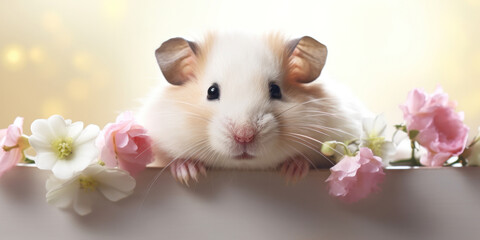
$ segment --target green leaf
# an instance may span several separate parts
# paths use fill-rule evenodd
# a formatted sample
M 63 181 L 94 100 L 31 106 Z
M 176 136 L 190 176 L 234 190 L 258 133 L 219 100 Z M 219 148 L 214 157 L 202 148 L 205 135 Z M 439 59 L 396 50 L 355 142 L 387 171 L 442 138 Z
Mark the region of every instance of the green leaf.
M 393 166 L 421 166 L 421 165 L 418 160 L 414 158 L 409 158 L 411 159 L 404 159 L 392 161 L 390 161 L 390 165 Z
M 28 164 L 32 164 L 36 162 L 35 161 L 27 158 L 25 158 L 24 162 Z
M 407 132 L 407 129 L 405 125 L 403 124 L 396 124 L 398 125 L 394 125 L 394 126 L 397 130 Z
M 409 138 L 412 140 L 414 140 L 419 133 L 419 131 L 417 130 L 410 130 L 408 133 Z

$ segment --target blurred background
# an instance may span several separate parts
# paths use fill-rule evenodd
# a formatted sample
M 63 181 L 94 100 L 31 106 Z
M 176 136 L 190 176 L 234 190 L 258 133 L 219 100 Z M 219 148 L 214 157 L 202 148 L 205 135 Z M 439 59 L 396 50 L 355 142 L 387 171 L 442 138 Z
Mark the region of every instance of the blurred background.
M 180 36 L 192 39 L 201 38 L 206 31 L 213 30 L 260 33 L 275 30 L 293 37 L 311 35 L 329 48 L 327 64 L 323 73 L 349 86 L 372 111 L 385 114 L 390 124 L 400 123 L 402 119 L 398 105 L 404 102 L 409 90 L 419 86 L 431 93 L 439 84 L 459 103 L 458 110 L 465 112 L 466 122 L 475 132 L 480 122 L 480 0 L 414 0 L 392 1 L 375 0 L 359 1 L 353 0 L 319 1 L 246 0 L 233 2 L 172 0 L 168 1 L 88 0 L 22 0 L 14 1 L 0 0 L 0 107 L 1 111 L 0 128 L 5 128 L 18 116 L 25 117 L 25 129 L 28 134 L 32 120 L 58 114 L 76 121 L 97 124 L 102 127 L 113 120 L 120 111 L 137 108 L 151 88 L 163 82 L 153 51 L 168 38 Z

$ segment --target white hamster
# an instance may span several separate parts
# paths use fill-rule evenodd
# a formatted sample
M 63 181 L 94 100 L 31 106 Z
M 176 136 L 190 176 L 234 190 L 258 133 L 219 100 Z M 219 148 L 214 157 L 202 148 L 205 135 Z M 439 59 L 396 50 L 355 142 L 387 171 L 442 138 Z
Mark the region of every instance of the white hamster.
M 147 129 L 153 140 L 158 163 L 171 168 L 174 177 L 186 183 L 192 178 L 196 180 L 199 173 L 204 173 L 205 168 L 264 169 L 280 167 L 288 179 L 298 179 L 305 176 L 311 166 L 322 167 L 332 166 L 331 160 L 320 153 L 321 143 L 329 140 L 346 141 L 360 136 L 362 111 L 352 100 L 327 82 L 313 83 L 319 76 L 325 64 L 327 53 L 326 47 L 314 39 L 307 36 L 289 41 L 279 34 L 257 36 L 208 34 L 202 42 L 191 42 L 181 38 L 173 38 L 163 43 L 155 52 L 158 63 L 165 78 L 171 84 L 167 87 L 158 88 L 145 103 L 139 114 L 139 120 Z

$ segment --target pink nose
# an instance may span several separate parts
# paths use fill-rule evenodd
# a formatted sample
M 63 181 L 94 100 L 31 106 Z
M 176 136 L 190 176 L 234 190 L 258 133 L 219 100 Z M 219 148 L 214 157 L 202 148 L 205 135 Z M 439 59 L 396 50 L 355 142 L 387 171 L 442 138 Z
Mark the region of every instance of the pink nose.
M 249 143 L 253 141 L 255 137 L 256 132 L 254 128 L 252 126 L 248 125 L 242 125 L 244 126 L 237 127 L 233 132 L 234 138 L 236 142 L 244 144 L 245 143 Z

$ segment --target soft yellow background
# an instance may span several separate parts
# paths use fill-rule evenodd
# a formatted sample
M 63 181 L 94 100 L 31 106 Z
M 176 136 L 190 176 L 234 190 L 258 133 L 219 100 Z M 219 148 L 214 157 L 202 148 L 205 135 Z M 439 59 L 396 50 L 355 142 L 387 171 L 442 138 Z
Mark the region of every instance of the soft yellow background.
M 439 0 L 367 1 L 344 0 L 330 1 L 217 1 L 142 1 L 108 0 L 95 1 L 49 0 L 12 1 L 0 0 L 0 128 L 6 127 L 18 116 L 26 117 L 25 131 L 34 119 L 60 114 L 75 121 L 98 124 L 102 127 L 122 111 L 139 107 L 138 100 L 160 81 L 161 75 L 154 57 L 154 50 L 166 39 L 177 36 L 199 38 L 206 30 L 241 31 L 257 33 L 278 30 L 294 37 L 311 35 L 329 47 L 329 55 L 324 73 L 350 86 L 372 111 L 385 114 L 390 124 L 401 122 L 401 113 L 397 106 L 404 101 L 409 90 L 419 86 L 430 92 L 439 84 L 459 103 L 458 110 L 465 111 L 466 123 L 474 130 L 480 123 L 480 0 L 446 1 Z

